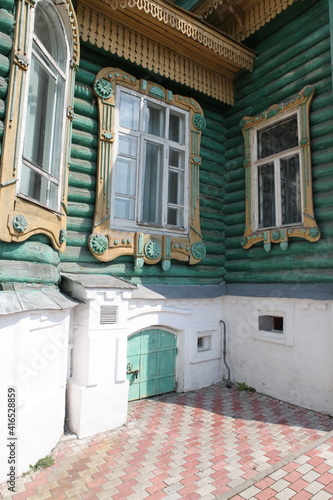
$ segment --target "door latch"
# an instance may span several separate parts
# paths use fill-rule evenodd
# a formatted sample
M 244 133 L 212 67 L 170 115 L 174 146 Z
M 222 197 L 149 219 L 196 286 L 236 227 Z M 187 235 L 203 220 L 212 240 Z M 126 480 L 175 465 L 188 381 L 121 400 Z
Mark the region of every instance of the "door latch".
M 136 379 L 138 378 L 139 369 L 133 370 L 133 365 L 130 363 L 128 363 L 127 366 L 127 374 L 134 374 Z

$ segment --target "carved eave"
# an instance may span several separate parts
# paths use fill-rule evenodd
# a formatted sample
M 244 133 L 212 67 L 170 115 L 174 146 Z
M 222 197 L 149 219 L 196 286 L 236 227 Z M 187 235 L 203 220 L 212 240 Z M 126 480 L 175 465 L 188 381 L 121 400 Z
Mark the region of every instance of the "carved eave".
M 207 20 L 209 23 L 222 30 L 239 42 L 243 41 L 252 34 L 259 30 L 292 4 L 298 0 L 204 0 L 199 2 L 190 10 L 196 15 L 202 19 Z
M 229 104 L 233 104 L 233 77 L 241 69 L 252 70 L 255 55 L 252 51 L 203 23 L 194 16 L 170 4 L 166 4 L 161 0 L 80 0 L 77 13 L 81 30 L 82 39 L 144 67 L 150 71 L 190 87 Z

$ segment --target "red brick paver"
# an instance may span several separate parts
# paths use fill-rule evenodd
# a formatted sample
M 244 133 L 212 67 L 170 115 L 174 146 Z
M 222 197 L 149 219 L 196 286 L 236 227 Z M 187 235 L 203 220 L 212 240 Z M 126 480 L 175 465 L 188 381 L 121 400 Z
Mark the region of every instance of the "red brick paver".
M 333 497 L 333 420 L 326 416 L 255 393 L 249 393 L 226 388 L 222 383 L 211 387 L 185 394 L 171 394 L 130 403 L 128 424 L 120 429 L 83 440 L 63 440 L 54 450 L 53 455 L 56 461 L 53 466 L 40 472 L 16 479 L 16 494 L 10 496 L 5 484 L 0 489 L 0 498 L 19 500 L 65 499 L 112 500 L 140 500 L 146 498 L 176 500 L 183 498 L 188 500 L 239 499 L 276 500 L 300 499 L 327 500 Z

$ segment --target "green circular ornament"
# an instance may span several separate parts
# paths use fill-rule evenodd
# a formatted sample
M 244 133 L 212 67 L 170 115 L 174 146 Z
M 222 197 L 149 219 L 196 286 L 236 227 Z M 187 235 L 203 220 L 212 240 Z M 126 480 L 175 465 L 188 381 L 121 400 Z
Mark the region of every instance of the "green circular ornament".
M 280 232 L 276 230 L 276 232 L 275 230 L 272 234 L 272 240 L 274 241 L 278 241 L 280 238 Z
M 89 238 L 89 245 L 92 251 L 97 254 L 100 255 L 104 253 L 107 250 L 108 246 L 108 239 L 106 236 L 100 235 L 91 235 Z
M 12 224 L 15 231 L 19 233 L 23 233 L 26 229 L 28 225 L 28 223 L 24 215 L 19 214 L 14 217 L 13 220 Z
M 197 242 L 192 245 L 192 253 L 193 257 L 200 260 L 205 257 L 206 253 L 206 248 L 204 244 L 200 242 Z
M 309 236 L 313 238 L 315 238 L 319 236 L 320 232 L 318 228 L 316 227 L 314 227 L 309 230 Z
M 200 114 L 195 114 L 193 117 L 193 123 L 196 129 L 200 130 L 201 131 L 205 129 L 206 127 L 206 121 L 204 117 Z
M 112 84 L 108 81 L 104 79 L 101 79 L 96 81 L 94 87 L 96 94 L 100 97 L 104 99 L 107 99 L 112 96 L 113 90 Z
M 152 260 L 156 259 L 160 256 L 161 252 L 161 247 L 160 243 L 156 240 L 152 239 L 145 244 L 144 251 L 147 257 Z

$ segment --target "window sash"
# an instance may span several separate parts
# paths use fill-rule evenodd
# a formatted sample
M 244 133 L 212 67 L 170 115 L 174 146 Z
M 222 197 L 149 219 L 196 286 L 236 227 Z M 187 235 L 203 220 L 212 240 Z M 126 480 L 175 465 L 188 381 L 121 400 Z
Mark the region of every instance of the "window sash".
M 111 225 L 117 227 L 138 227 L 146 226 L 168 232 L 184 232 L 187 218 L 186 194 L 188 193 L 188 175 L 187 171 L 188 151 L 187 112 L 178 109 L 119 86 L 117 90 L 118 116 L 116 127 L 116 137 L 114 145 L 116 152 L 113 167 L 113 177 L 111 199 Z M 135 157 L 136 166 L 136 190 L 132 189 L 131 193 L 120 193 L 119 175 L 118 171 L 120 162 Z M 123 150 L 121 143 L 125 136 L 127 142 L 136 141 L 137 145 L 135 153 Z M 172 199 L 169 186 L 172 171 L 178 176 L 179 180 Z M 177 123 L 177 129 L 171 139 L 179 139 L 179 142 L 169 139 L 172 123 Z M 158 157 L 157 163 L 151 156 L 153 149 Z M 169 165 L 170 155 L 173 159 L 173 165 Z M 178 164 L 174 161 L 178 154 Z M 123 105 L 121 97 L 125 96 Z M 125 209 L 126 204 L 132 208 Z M 150 123 L 147 117 L 151 118 Z

